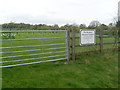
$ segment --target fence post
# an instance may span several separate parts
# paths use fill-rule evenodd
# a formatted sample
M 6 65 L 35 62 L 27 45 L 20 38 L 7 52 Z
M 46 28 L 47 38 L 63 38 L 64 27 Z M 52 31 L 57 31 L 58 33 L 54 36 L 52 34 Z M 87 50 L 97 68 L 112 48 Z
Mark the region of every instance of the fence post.
M 103 50 L 103 31 L 104 30 L 100 29 L 100 52 L 104 51 Z
M 75 36 L 76 32 L 75 34 L 75 29 L 72 29 L 72 42 L 71 40 L 72 46 L 72 60 L 75 60 Z
M 68 29 L 66 32 L 66 44 L 67 50 L 66 48 L 67 56 L 67 61 L 71 60 L 70 59 L 70 42 L 69 44 L 70 40 L 70 31 Z

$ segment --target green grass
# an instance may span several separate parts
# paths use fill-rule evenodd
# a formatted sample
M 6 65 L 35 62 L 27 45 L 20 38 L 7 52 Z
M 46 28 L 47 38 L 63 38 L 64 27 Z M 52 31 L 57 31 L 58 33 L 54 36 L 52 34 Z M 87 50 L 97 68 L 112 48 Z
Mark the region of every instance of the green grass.
M 117 78 L 117 66 L 118 62 L 117 57 L 117 51 L 113 51 L 109 52 L 109 51 L 105 53 L 99 53 L 87 55 L 83 55 L 77 56 L 77 60 L 75 61 L 70 61 L 69 64 L 63 64 L 67 62 L 65 61 L 55 62 L 43 63 L 31 65 L 14 67 L 10 68 L 3 68 L 3 74 L 2 72 L 3 78 L 3 88 L 63 88 L 112 88 L 116 88 L 118 79 Z M 3 47 L 16 46 L 24 46 L 41 45 L 50 44 L 65 43 L 65 39 L 53 39 L 49 40 L 29 40 L 19 41 L 21 40 L 15 41 L 2 41 L 2 45 Z M 58 33 L 16 33 L 15 39 L 33 38 L 60 37 L 64 37 L 65 33 L 60 32 Z M 33 47 L 27 48 L 29 47 L 23 48 L 5 49 L 1 50 L 4 52 L 17 51 L 27 50 L 44 49 L 51 48 L 66 47 L 66 45 L 56 45 L 52 46 Z M 10 53 L 2 54 L 2 57 L 20 55 L 36 54 L 39 53 L 52 52 L 65 51 L 65 49 L 57 49 L 55 50 L 45 50 L 29 52 L 19 53 Z M 35 58 L 49 56 L 57 55 L 58 54 L 53 54 L 43 55 L 28 56 L 15 58 L 1 59 L 4 61 L 18 60 L 30 58 Z M 76 52 L 81 52 L 95 50 L 99 50 L 99 46 L 93 46 L 89 47 L 80 47 L 76 48 Z M 6 63 L 2 65 L 7 65 L 24 63 L 38 61 L 43 61 L 47 59 L 40 59 L 38 60 L 34 60 L 18 62 L 10 63 Z M 103 40 L 105 41 L 103 42 L 114 42 L 114 38 L 107 38 Z M 110 48 L 114 46 L 112 45 L 107 45 L 103 47 L 106 48 Z M 55 58 L 49 58 L 46 60 L 60 58 L 65 58 L 63 57 L 57 57 Z M 79 39 L 77 39 L 75 44 L 79 44 Z M 97 38 L 96 40 L 98 44 L 99 42 L 99 38 Z M 58 55 L 64 55 L 67 53 L 61 53 Z
M 44 63 L 31 65 L 26 66 L 22 66 L 10 68 L 3 68 L 2 72 L 3 76 L 3 83 L 2 81 L 3 88 L 117 88 L 118 86 L 117 81 L 118 83 L 118 52 L 116 51 L 109 51 L 107 52 L 101 53 L 97 53 L 91 54 L 93 53 L 86 55 L 82 54 L 78 56 L 76 61 L 71 61 L 67 64 L 65 64 L 65 61 L 57 62 Z

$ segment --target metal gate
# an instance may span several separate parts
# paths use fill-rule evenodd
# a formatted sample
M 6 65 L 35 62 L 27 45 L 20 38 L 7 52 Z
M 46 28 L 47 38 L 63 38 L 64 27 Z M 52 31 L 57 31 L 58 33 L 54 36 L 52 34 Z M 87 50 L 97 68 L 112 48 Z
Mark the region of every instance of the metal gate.
M 33 64 L 41 63 L 46 62 L 48 62 L 62 60 L 69 60 L 69 56 L 68 41 L 68 34 L 67 30 L 23 30 L 19 30 L 15 31 L 0 31 L 0 43 L 2 43 L 2 46 L 0 48 L 1 52 L 0 53 L 1 54 L 3 55 L 0 57 L 1 60 L 2 58 L 2 62 L 0 62 L 2 65 L 0 68 L 10 67 L 17 66 Z

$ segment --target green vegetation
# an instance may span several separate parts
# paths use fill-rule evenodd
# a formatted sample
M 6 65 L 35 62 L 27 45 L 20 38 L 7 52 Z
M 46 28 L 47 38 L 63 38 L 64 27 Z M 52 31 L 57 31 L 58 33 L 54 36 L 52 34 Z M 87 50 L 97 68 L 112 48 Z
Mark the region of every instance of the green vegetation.
M 81 29 L 96 29 L 96 33 L 99 34 L 99 30 L 105 31 L 104 34 L 106 35 L 110 34 L 108 35 L 115 35 L 115 34 L 117 31 L 117 27 L 112 23 L 108 24 L 110 25 L 100 24 L 99 21 L 92 21 L 88 27 L 84 24 L 76 25 L 78 24 L 67 24 L 62 26 L 56 25 L 58 24 L 52 25 L 40 24 L 30 25 L 32 24 L 19 23 L 9 22 L 11 23 L 6 23 L 2 24 L 2 30 L 75 30 L 79 31 Z M 118 27 L 118 24 L 117 25 Z
M 80 56 L 77 56 L 77 60 L 75 61 L 66 62 L 64 59 L 64 61 L 35 64 L 33 65 L 22 66 L 7 68 L 3 68 L 2 76 L 3 82 L 3 88 L 63 88 L 114 88 L 118 87 L 117 84 L 118 78 L 117 72 L 118 68 L 117 69 L 118 59 L 117 51 L 107 51 L 109 52 L 100 53 L 85 55 L 81 54 Z M 16 46 L 26 46 L 39 45 L 54 44 L 61 43 L 65 43 L 65 38 L 60 38 L 62 39 L 38 40 L 29 40 L 5 41 L 1 41 L 3 47 Z M 20 53 L 3 53 L 2 56 L 3 57 L 9 56 L 24 55 L 41 53 L 50 52 L 54 52 L 65 51 L 65 49 L 48 50 L 44 50 L 42 49 L 54 48 L 63 47 L 67 47 L 64 45 L 54 45 L 52 46 L 31 47 L 20 48 L 6 49 L 1 50 L 4 52 L 17 51 L 32 50 L 41 49 L 43 50 L 28 52 Z M 13 33 L 11 34 L 15 37 L 11 39 L 24 39 L 35 38 L 60 37 L 64 37 L 66 33 L 61 32 L 57 33 L 49 32 L 45 32 L 43 33 Z M 19 60 L 24 59 L 31 58 L 35 58 L 49 56 L 57 55 L 58 54 L 50 53 L 52 54 L 42 55 L 26 56 L 22 57 L 8 58 L 4 58 L 3 61 Z M 90 47 L 83 47 L 75 48 L 78 50 L 75 52 L 81 52 L 95 50 L 99 50 L 99 46 L 92 46 Z M 6 63 L 2 65 L 7 65 L 25 63 L 29 62 L 42 61 L 46 60 L 47 59 L 33 59 L 35 60 L 17 62 L 11 63 Z M 103 42 L 114 42 L 115 38 L 107 38 L 103 40 L 105 41 Z M 113 47 L 113 45 L 112 45 L 108 45 L 104 48 Z M 79 44 L 79 39 L 77 39 L 75 44 Z M 99 43 L 99 38 L 97 38 L 95 42 Z M 59 53 L 60 55 L 64 55 L 67 53 L 63 52 L 65 53 Z M 48 58 L 47 60 L 52 59 L 57 59 L 55 58 Z M 60 57 L 56 57 L 59 58 L 65 58 L 62 56 Z M 6 38 L 4 39 L 8 39 L 10 38 Z M 79 34 L 76 35 L 79 36 Z
M 68 62 L 68 64 L 64 64 L 66 63 L 65 61 L 57 62 L 44 63 L 32 65 L 15 67 L 11 68 L 4 68 L 3 71 L 3 88 L 117 88 L 118 86 L 118 55 L 117 51 L 109 51 L 107 52 L 102 53 L 90 54 L 86 55 L 82 54 L 79 56 L 77 56 L 77 60 Z

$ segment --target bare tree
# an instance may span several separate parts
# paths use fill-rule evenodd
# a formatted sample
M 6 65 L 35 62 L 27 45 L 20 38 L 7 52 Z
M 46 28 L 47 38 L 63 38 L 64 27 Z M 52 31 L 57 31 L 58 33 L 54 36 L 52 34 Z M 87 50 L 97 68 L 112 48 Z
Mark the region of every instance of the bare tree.
M 94 20 L 95 21 L 91 21 L 89 25 L 89 27 L 95 28 L 96 27 L 101 25 L 102 24 L 98 21 Z

